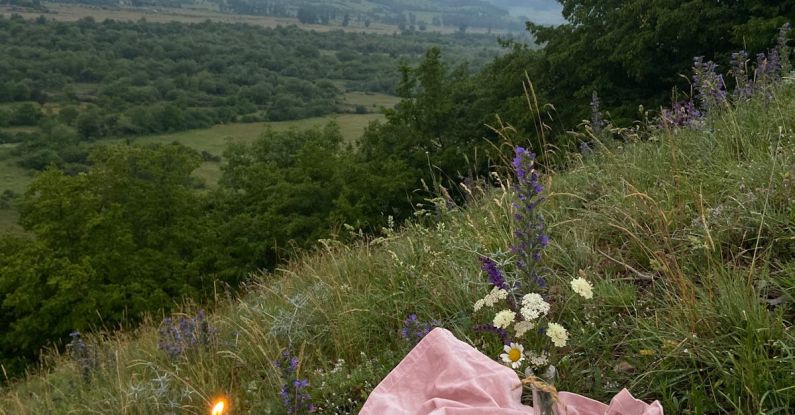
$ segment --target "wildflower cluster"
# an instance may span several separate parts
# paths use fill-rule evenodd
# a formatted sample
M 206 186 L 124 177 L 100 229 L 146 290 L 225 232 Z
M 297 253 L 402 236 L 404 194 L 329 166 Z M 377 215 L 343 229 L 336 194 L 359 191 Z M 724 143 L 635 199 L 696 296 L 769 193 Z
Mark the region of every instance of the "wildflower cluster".
M 693 83 L 698 100 L 703 108 L 708 110 L 723 107 L 727 104 L 727 100 L 726 85 L 722 76 L 716 72 L 717 66 L 714 62 L 710 61 L 705 62 L 703 57 L 699 56 L 694 58 L 693 69 Z
M 438 326 L 438 321 L 423 322 L 419 321 L 416 314 L 411 314 L 404 320 L 404 324 L 400 334 L 402 338 L 408 342 L 411 347 L 415 345 L 431 331 L 434 327 Z
M 159 339 L 158 346 L 162 350 L 172 359 L 177 359 L 179 357 L 203 348 L 209 348 L 215 340 L 217 330 L 208 324 L 204 310 L 200 310 L 195 317 L 180 316 L 177 318 L 168 317 L 164 319 L 159 329 Z
M 90 380 L 91 374 L 99 367 L 99 360 L 96 345 L 89 343 L 87 343 L 83 340 L 79 331 L 75 331 L 69 334 L 71 339 L 67 345 L 67 350 L 70 356 L 77 364 L 80 370 L 81 375 L 84 381 Z
M 279 393 L 283 404 L 288 414 L 294 414 L 299 415 L 314 412 L 314 407 L 311 402 L 311 398 L 307 390 L 309 383 L 307 379 L 302 379 L 298 377 L 299 369 L 299 362 L 298 358 L 292 355 L 288 350 L 284 350 L 278 360 L 274 362 L 275 367 L 280 370 L 283 385 Z
M 678 127 L 693 127 L 697 126 L 703 117 L 703 113 L 698 109 L 692 101 L 681 101 L 674 103 L 671 109 L 663 109 L 661 115 L 661 121 L 663 125 Z
M 559 348 L 565 347 L 568 341 L 568 332 L 562 324 L 551 321 L 552 306 L 543 295 L 548 292 L 547 283 L 543 277 L 541 268 L 542 252 L 549 243 L 549 239 L 545 232 L 545 223 L 537 208 L 543 200 L 539 173 L 534 166 L 535 155 L 523 148 L 516 147 L 513 165 L 517 176 L 513 217 L 515 242 L 511 250 L 515 260 L 515 271 L 510 274 L 504 273 L 493 259 L 485 257 L 481 258 L 481 268 L 487 276 L 491 290 L 486 296 L 476 301 L 473 308 L 476 313 L 495 308 L 490 323 L 478 325 L 474 329 L 480 332 L 488 332 L 498 335 L 503 344 L 503 351 L 498 358 L 505 364 L 518 371 L 526 362 L 535 368 L 549 364 L 549 352 L 526 350 L 521 340 L 527 339 L 529 333 L 540 335 L 540 340 L 532 343 L 538 345 L 546 341 Z M 585 298 L 593 298 L 592 285 L 582 277 L 570 281 L 572 290 Z

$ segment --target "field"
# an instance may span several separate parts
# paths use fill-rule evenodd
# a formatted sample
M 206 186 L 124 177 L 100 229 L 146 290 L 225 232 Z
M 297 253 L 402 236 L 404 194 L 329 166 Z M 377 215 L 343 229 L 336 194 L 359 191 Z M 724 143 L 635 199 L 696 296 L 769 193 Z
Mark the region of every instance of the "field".
M 219 125 L 206 129 L 184 131 L 176 133 L 137 137 L 130 141 L 137 143 L 165 143 L 178 142 L 200 151 L 205 151 L 214 155 L 221 156 L 227 143 L 232 142 L 250 142 L 256 139 L 264 129 L 269 127 L 279 130 L 294 128 L 310 128 L 323 125 L 332 120 L 338 123 L 345 138 L 350 141 L 356 140 L 370 122 L 383 119 L 383 115 L 379 113 L 367 114 L 343 114 L 299 120 L 280 122 L 234 123 Z M 16 166 L 16 160 L 7 155 L 12 145 L 0 145 L 0 193 L 6 190 L 10 190 L 17 194 L 23 193 L 33 178 L 33 172 Z M 396 97 L 380 94 L 351 93 L 347 99 L 348 103 L 367 106 L 369 110 L 375 107 L 389 107 L 394 104 Z M 194 173 L 196 177 L 204 181 L 209 187 L 214 187 L 221 175 L 221 164 L 217 162 L 204 162 Z M 13 210 L 0 208 L 0 233 L 21 230 L 15 224 L 17 215 Z M 126 141 L 123 139 L 99 140 L 99 143 L 116 143 Z
M 175 21 L 185 23 L 199 23 L 209 20 L 228 23 L 240 23 L 272 28 L 279 26 L 296 25 L 309 30 L 319 31 L 342 30 L 348 32 L 363 32 L 381 34 L 391 34 L 399 31 L 397 26 L 378 23 L 372 23 L 368 28 L 353 21 L 349 26 L 330 25 L 303 24 L 294 18 L 229 14 L 207 9 L 195 8 L 107 7 L 71 4 L 51 3 L 44 2 L 47 12 L 16 7 L 0 6 L 0 15 L 10 16 L 15 13 L 20 15 L 27 19 L 34 19 L 42 15 L 49 19 L 60 21 L 76 21 L 82 18 L 90 16 L 99 21 L 110 19 L 125 21 L 136 21 L 144 19 L 150 22 L 166 23 Z M 428 32 L 455 33 L 459 28 L 448 26 L 428 26 Z M 486 33 L 487 29 L 473 28 L 468 32 L 479 33 Z
M 255 140 L 263 130 L 269 127 L 278 130 L 285 130 L 293 128 L 310 128 L 323 125 L 333 120 L 339 124 L 343 135 L 348 141 L 353 141 L 359 137 L 369 123 L 373 121 L 383 119 L 383 114 L 342 114 L 294 121 L 249 123 L 235 123 L 215 126 L 208 129 L 186 131 L 177 133 L 139 137 L 132 141 L 136 143 L 165 143 L 178 142 L 200 151 L 206 151 L 211 154 L 220 156 L 228 142 L 241 142 L 246 143 Z M 205 162 L 196 170 L 195 175 L 210 186 L 214 185 L 221 176 L 220 163 L 214 162 Z M 121 140 L 115 139 L 107 142 L 118 142 Z

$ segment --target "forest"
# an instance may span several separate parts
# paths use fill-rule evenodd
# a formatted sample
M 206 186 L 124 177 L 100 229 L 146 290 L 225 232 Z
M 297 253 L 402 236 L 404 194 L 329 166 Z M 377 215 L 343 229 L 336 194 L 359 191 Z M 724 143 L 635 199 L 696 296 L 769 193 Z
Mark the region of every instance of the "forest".
M 443 38 L 415 33 L 386 37 L 336 32 L 320 33 L 288 27 L 272 30 L 216 23 L 198 25 L 80 21 L 72 23 L 0 18 L 0 97 L 0 126 L 36 128 L 2 134 L 26 167 L 41 170 L 25 194 L 9 197 L 25 233 L 0 236 L 0 360 L 9 373 L 20 373 L 45 345 L 62 345 L 71 331 L 133 325 L 146 315 L 171 309 L 181 298 L 208 303 L 220 285 L 234 291 L 254 269 L 272 269 L 301 249 L 314 247 L 319 239 L 359 232 L 377 234 L 388 222 L 409 219 L 419 206 L 442 194 L 452 207 L 464 202 L 458 184 L 488 176 L 489 166 L 503 156 L 495 130 L 506 119 L 513 137 L 523 137 L 542 154 L 540 164 L 552 166 L 593 143 L 586 137 L 566 132 L 589 118 L 591 127 L 607 122 L 631 128 L 633 119 L 658 116 L 662 107 L 696 99 L 681 76 L 692 68 L 694 55 L 729 66 L 727 56 L 744 48 L 763 63 L 772 58 L 769 49 L 779 41 L 779 27 L 795 18 L 795 2 L 706 3 L 698 1 L 561 1 L 567 23 L 557 27 L 527 26 L 544 48 L 506 40 L 498 41 L 503 51 L 494 54 L 497 38 L 462 34 Z M 356 143 L 344 142 L 338 126 L 283 132 L 266 130 L 255 143 L 229 145 L 223 156 L 223 176 L 215 189 L 202 188 L 191 175 L 203 155 L 183 145 L 84 145 L 100 138 L 204 127 L 234 120 L 282 120 L 337 112 L 341 89 L 396 93 L 402 100 L 394 109 L 385 109 L 385 121 L 372 123 Z M 530 94 L 557 109 L 548 119 L 526 109 Z M 529 78 L 534 91 L 524 89 Z

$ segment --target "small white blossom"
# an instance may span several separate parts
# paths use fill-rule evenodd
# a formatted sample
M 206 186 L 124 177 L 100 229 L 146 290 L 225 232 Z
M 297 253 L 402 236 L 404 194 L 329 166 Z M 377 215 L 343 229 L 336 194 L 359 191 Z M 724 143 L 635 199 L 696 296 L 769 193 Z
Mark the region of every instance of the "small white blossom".
M 513 311 L 509 310 L 502 310 L 496 314 L 494 318 L 493 325 L 498 328 L 506 329 L 514 322 L 516 315 Z
M 565 347 L 568 339 L 568 333 L 566 329 L 561 325 L 556 323 L 549 323 L 547 327 L 546 333 L 547 335 L 557 347 Z
M 490 293 L 483 299 L 485 306 L 490 307 L 497 303 L 499 301 L 507 298 L 508 294 L 506 290 L 498 288 L 499 287 L 494 287 Z
M 548 357 L 548 353 L 544 352 L 537 354 L 531 351 L 527 351 L 526 355 L 532 366 L 537 367 L 541 367 L 549 363 Z
M 517 343 L 511 343 L 508 345 L 504 345 L 504 353 L 501 354 L 500 357 L 504 363 L 509 364 L 511 368 L 516 369 L 520 367 L 523 360 L 525 359 L 524 354 L 524 349 L 522 345 Z
M 474 311 L 476 312 L 480 310 L 484 305 L 485 301 L 482 299 L 480 299 L 476 301 L 474 305 Z
M 573 291 L 585 298 L 588 299 L 594 298 L 593 297 L 592 285 L 588 281 L 581 277 L 574 279 L 570 283 Z
M 532 330 L 535 326 L 535 324 L 529 321 L 521 321 L 516 323 L 514 327 L 516 332 L 516 336 L 518 337 L 522 337 L 527 331 Z
M 534 293 L 529 293 L 523 297 L 522 302 L 523 306 L 520 311 L 525 320 L 532 321 L 546 315 L 550 309 L 550 305 L 543 298 L 540 294 Z

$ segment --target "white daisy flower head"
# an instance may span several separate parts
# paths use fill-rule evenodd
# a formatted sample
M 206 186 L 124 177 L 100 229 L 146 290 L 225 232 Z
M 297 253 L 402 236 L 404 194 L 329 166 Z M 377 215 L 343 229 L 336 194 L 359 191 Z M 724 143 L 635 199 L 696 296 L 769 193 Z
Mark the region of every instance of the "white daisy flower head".
M 544 366 L 549 363 L 548 356 L 547 352 L 542 352 L 537 354 L 532 351 L 527 351 L 526 355 L 531 365 L 536 368 Z
M 521 344 L 512 342 L 508 345 L 504 345 L 504 353 L 501 354 L 500 357 L 504 363 L 508 364 L 511 368 L 516 369 L 520 367 L 525 358 L 524 353 L 524 349 Z
M 497 328 L 506 329 L 514 322 L 516 315 L 513 311 L 509 310 L 502 310 L 496 314 L 493 321 L 493 325 Z
M 527 332 L 531 330 L 535 327 L 534 323 L 530 321 L 523 320 L 518 322 L 514 325 L 514 328 L 516 332 L 516 336 L 518 337 L 522 337 Z
M 562 347 L 566 346 L 568 339 L 568 333 L 566 329 L 561 325 L 557 323 L 549 323 L 547 327 L 546 333 L 548 337 L 552 340 L 556 347 Z
M 591 284 L 585 279 L 581 277 L 572 280 L 570 284 L 573 291 L 583 297 L 587 299 L 593 298 L 593 288 Z

